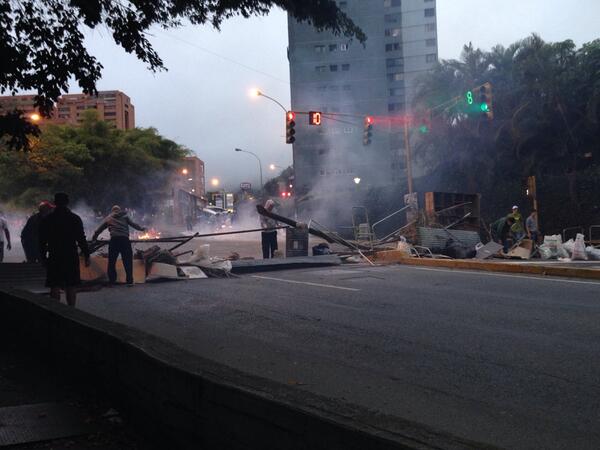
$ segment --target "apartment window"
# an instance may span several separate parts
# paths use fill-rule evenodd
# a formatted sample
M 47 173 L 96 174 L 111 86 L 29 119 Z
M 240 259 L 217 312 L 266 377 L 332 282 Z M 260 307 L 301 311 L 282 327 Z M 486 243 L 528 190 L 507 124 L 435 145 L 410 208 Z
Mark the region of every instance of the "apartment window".
M 331 52 L 335 52 L 337 49 L 337 44 L 330 44 L 329 47 L 329 51 Z
M 389 103 L 388 106 L 388 111 L 391 112 L 398 111 L 402 111 L 404 108 L 404 103 L 396 102 L 398 103 Z
M 390 59 L 386 59 L 386 67 L 403 67 L 404 65 L 403 58 L 388 58 Z
M 397 37 L 401 36 L 401 29 L 399 28 L 388 28 L 390 29 L 385 29 L 385 36 L 388 37 Z
M 329 68 L 331 72 L 337 72 L 338 70 L 338 65 L 330 65 Z
M 391 73 L 387 74 L 387 77 L 388 81 L 392 82 L 395 81 L 400 81 L 404 80 L 404 74 L 399 72 L 395 72 L 397 73 Z
M 384 7 L 400 7 L 401 5 L 401 0 L 384 0 Z
M 432 62 L 436 62 L 437 60 L 437 55 L 435 54 L 427 54 L 426 57 L 426 62 L 430 63 Z
M 317 72 L 325 72 L 326 70 L 326 66 L 324 65 L 319 65 L 321 66 L 316 66 L 315 69 Z
M 398 44 L 397 42 L 395 43 L 391 43 L 385 44 L 385 50 L 386 52 L 397 51 L 401 50 L 401 46 L 399 42 Z
M 401 21 L 401 14 L 399 13 L 395 13 L 397 14 L 388 14 L 384 15 L 384 22 L 387 23 L 400 23 Z
M 436 44 L 437 42 L 435 38 L 430 38 L 432 39 L 426 39 L 426 46 L 432 47 L 437 45 Z
M 404 94 L 404 92 L 403 88 L 393 88 L 389 89 L 389 95 L 392 96 L 400 96 Z
M 342 71 L 349 71 L 350 69 L 350 64 L 342 64 L 341 67 Z
M 435 15 L 435 8 L 428 8 L 424 10 L 424 16 L 427 17 L 434 17 Z
M 352 88 L 351 85 L 343 85 L 342 88 L 342 90 L 347 91 L 351 91 Z
M 348 49 L 348 44 L 346 43 L 342 43 L 344 44 L 340 44 L 340 51 L 347 51 Z
M 425 24 L 425 31 L 428 32 L 435 32 L 436 30 L 436 24 L 435 22 L 433 23 L 429 23 Z
M 315 52 L 319 53 L 323 53 L 325 50 L 325 45 L 315 45 L 314 48 Z
M 116 116 L 116 112 L 105 112 L 104 115 L 105 117 L 110 116 Z
M 339 90 L 339 87 L 335 85 L 332 85 L 328 87 L 329 91 L 336 92 Z

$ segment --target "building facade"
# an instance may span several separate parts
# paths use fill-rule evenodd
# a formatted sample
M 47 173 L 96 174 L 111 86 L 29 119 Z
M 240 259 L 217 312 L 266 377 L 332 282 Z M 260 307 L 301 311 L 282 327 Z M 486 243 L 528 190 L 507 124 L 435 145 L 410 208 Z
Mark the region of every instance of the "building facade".
M 82 121 L 83 111 L 90 109 L 96 110 L 100 119 L 113 124 L 119 129 L 135 129 L 135 109 L 129 97 L 121 91 L 114 91 L 99 91 L 97 96 L 91 96 L 84 94 L 68 94 L 60 96 L 57 100 L 50 118 L 41 118 L 38 123 L 65 124 L 76 125 Z M 18 95 L 14 96 L 0 96 L 0 115 L 16 109 L 21 110 L 25 116 L 31 118 L 34 114 L 38 114 L 38 110 L 35 106 L 35 95 Z
M 296 113 L 296 139 L 293 148 L 297 195 L 318 198 L 332 193 L 351 192 L 370 186 L 385 186 L 406 180 L 403 121 L 410 112 L 409 106 L 415 91 L 418 78 L 436 64 L 438 56 L 436 14 L 436 0 L 337 0 L 338 6 L 352 18 L 368 37 L 365 44 L 326 32 L 317 32 L 311 25 L 298 23 L 293 18 L 288 18 L 290 75 L 291 85 L 291 107 Z M 363 145 L 364 123 L 367 116 L 371 117 L 373 122 L 371 143 Z M 309 126 L 308 117 L 302 112 L 319 111 L 323 112 L 321 126 Z

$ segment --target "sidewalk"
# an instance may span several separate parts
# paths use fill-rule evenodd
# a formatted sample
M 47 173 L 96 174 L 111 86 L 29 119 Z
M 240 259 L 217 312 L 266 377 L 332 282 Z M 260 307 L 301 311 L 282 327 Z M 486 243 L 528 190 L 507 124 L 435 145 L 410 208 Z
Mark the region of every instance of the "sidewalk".
M 32 353 L 20 350 L 9 342 L 7 337 L 3 337 L 0 346 L 0 448 L 37 449 L 102 450 L 134 450 L 152 448 L 135 434 L 119 414 L 101 394 L 83 381 L 75 381 L 59 368 L 42 361 Z

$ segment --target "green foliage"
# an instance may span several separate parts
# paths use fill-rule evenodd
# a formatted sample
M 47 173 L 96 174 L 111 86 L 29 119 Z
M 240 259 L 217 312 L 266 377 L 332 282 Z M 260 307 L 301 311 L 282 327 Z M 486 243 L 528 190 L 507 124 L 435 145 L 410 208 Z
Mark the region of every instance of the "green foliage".
M 170 28 L 186 23 L 200 25 L 208 23 L 218 29 L 224 20 L 239 15 L 247 18 L 254 15 L 266 15 L 274 6 L 288 11 L 291 16 L 300 21 L 311 23 L 319 30 L 329 30 L 338 35 L 343 34 L 348 37 L 355 37 L 364 43 L 366 36 L 338 6 L 334 0 L 100 0 L 4 0 L 0 5 L 0 93 L 33 90 L 37 91 L 36 102 L 43 116 L 49 116 L 54 103 L 60 94 L 68 91 L 69 81 L 73 78 L 84 92 L 90 94 L 96 93 L 96 83 L 101 77 L 102 65 L 85 47 L 83 30 L 99 28 L 108 31 L 116 43 L 129 53 L 133 53 L 153 71 L 164 69 L 163 62 L 147 38 L 147 33 L 153 27 Z M 27 125 L 23 120 L 17 130 L 12 126 L 14 121 L 5 122 L 0 115 L 0 136 L 20 136 Z M 11 138 L 10 143 L 26 145 L 26 141 Z
M 90 207 L 105 210 L 116 202 L 131 206 L 141 206 L 150 194 L 164 189 L 175 164 L 190 152 L 172 141 L 164 138 L 153 128 L 128 130 L 119 130 L 98 119 L 95 111 L 89 110 L 85 113 L 81 126 L 59 125 L 48 125 L 39 138 L 33 141 L 29 152 L 12 152 L 0 149 L 0 200 L 20 206 L 30 207 L 45 198 L 50 198 L 55 191 L 67 191 L 75 199 L 85 201 Z
M 520 185 L 523 177 L 535 175 L 543 187 L 538 193 L 542 211 L 542 220 L 558 229 L 575 221 L 588 222 L 600 219 L 600 203 L 587 188 L 594 186 L 597 193 L 600 185 L 596 168 L 599 163 L 598 144 L 600 137 L 600 40 L 585 44 L 578 50 L 572 41 L 546 43 L 538 35 L 533 35 L 506 48 L 500 45 L 487 52 L 476 49 L 470 44 L 465 47 L 460 60 L 442 61 L 434 71 L 422 79 L 415 101 L 416 110 L 434 109 L 430 133 L 422 136 L 415 148 L 416 159 L 427 171 L 421 183 L 429 189 L 483 193 L 484 212 L 491 219 L 506 213 L 513 203 L 528 204 Z M 464 93 L 486 82 L 492 83 L 494 120 L 480 119 L 468 112 Z M 554 201 L 562 202 L 562 216 L 544 216 L 544 208 L 550 208 Z M 566 194 L 567 202 L 548 183 L 550 179 Z

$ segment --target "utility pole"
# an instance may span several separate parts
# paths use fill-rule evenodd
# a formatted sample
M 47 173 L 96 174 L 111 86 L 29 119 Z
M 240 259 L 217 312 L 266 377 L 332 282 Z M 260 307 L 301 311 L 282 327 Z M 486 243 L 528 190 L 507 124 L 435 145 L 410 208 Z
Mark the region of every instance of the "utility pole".
M 412 161 L 410 144 L 409 133 L 409 129 L 408 118 L 405 118 L 404 123 L 404 135 L 405 153 L 407 173 L 408 185 L 408 193 L 411 194 L 413 193 L 412 164 Z

